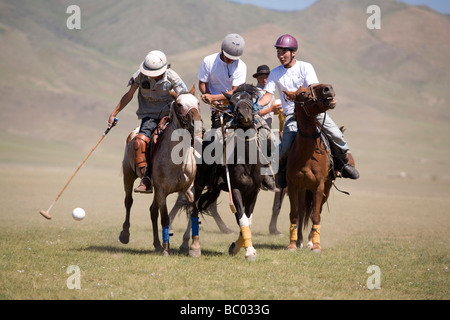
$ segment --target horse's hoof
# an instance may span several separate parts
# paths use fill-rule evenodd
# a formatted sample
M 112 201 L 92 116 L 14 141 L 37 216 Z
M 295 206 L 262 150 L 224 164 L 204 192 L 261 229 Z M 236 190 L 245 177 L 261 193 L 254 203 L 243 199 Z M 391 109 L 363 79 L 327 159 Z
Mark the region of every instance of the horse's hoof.
M 287 250 L 290 251 L 295 251 L 297 250 L 297 246 L 295 241 L 291 241 L 289 245 L 287 246 Z
M 169 252 L 165 250 L 163 251 L 162 251 L 161 255 L 167 257 L 169 256 Z
M 270 228 L 269 231 L 269 232 L 271 235 L 275 235 L 279 236 L 283 234 L 277 229 L 275 227 L 274 229 Z
M 306 246 L 307 246 L 308 249 L 313 249 L 313 245 L 312 241 L 309 241 Z
M 245 256 L 245 259 L 248 261 L 256 261 L 256 255 L 248 255 L 250 256 Z
M 189 256 L 194 257 L 200 257 L 201 255 L 201 250 L 199 249 L 190 249 L 189 252 Z
M 127 244 L 129 243 L 129 239 L 130 233 L 127 231 L 121 231 L 120 235 L 119 236 L 119 241 L 123 244 Z
M 246 249 L 246 253 L 245 258 L 247 261 L 255 261 L 256 259 L 256 249 L 255 251 L 254 247 L 249 247 Z
M 319 244 L 314 244 L 312 248 L 311 249 L 312 252 L 315 253 L 321 253 L 321 248 Z

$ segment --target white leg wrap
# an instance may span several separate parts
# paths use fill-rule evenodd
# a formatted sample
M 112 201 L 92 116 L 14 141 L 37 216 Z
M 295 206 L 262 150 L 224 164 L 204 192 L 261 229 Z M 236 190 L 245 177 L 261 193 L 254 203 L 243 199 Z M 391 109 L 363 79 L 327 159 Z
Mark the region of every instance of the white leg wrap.
M 242 227 L 246 227 L 250 226 L 251 222 L 248 217 L 247 217 L 244 212 L 243 217 L 239 219 L 239 226 Z

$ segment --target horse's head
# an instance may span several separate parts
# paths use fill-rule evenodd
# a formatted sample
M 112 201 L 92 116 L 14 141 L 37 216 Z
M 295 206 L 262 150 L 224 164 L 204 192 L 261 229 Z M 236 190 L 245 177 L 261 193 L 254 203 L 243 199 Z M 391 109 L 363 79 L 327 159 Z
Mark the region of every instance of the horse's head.
M 326 111 L 330 109 L 334 109 L 336 105 L 335 93 L 331 84 L 313 84 L 306 88 L 301 87 L 295 92 L 291 92 L 283 91 L 286 95 L 287 99 L 293 101 L 297 105 L 303 107 L 305 111 L 309 116 L 314 117 L 321 113 Z
M 199 108 L 199 101 L 195 95 L 195 88 L 194 85 L 189 92 L 182 92 L 178 95 L 171 92 L 174 101 L 172 105 L 173 112 L 175 117 L 178 122 L 180 127 L 186 129 L 190 132 L 192 136 L 201 136 L 202 132 L 202 120 Z
M 238 127 L 244 129 L 253 126 L 254 116 L 255 113 L 253 100 L 258 96 L 258 89 L 254 86 L 250 84 L 243 84 L 238 86 L 232 95 L 227 94 L 223 93 L 225 97 L 229 100 L 230 108 L 232 110 L 235 122 Z

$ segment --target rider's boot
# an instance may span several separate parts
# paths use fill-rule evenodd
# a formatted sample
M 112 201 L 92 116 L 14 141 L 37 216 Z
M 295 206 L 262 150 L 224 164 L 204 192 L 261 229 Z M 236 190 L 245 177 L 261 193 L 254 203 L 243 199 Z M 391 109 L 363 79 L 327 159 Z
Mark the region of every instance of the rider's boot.
M 146 155 L 147 147 L 150 141 L 150 140 L 146 135 L 142 134 L 138 134 L 134 142 L 135 156 L 135 162 L 140 174 L 141 180 L 139 186 L 134 189 L 134 192 L 143 193 L 153 193 L 152 182 L 151 184 L 150 174 L 147 164 Z
M 360 176 L 358 171 L 355 167 L 355 162 L 353 157 L 350 151 L 346 152 L 337 156 L 338 159 L 337 164 L 337 169 L 341 174 L 342 177 L 357 180 Z

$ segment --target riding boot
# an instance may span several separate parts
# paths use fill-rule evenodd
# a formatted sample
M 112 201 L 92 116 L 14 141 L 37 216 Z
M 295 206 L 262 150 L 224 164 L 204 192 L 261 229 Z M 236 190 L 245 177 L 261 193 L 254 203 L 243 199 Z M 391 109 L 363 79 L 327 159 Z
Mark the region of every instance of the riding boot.
M 355 167 L 355 163 L 350 151 L 346 153 L 335 156 L 338 160 L 336 164 L 336 169 L 340 172 L 342 177 L 344 178 L 348 178 L 356 180 L 360 176 L 358 171 Z
M 271 190 L 276 191 L 276 183 L 273 175 L 263 175 L 263 177 L 261 187 L 262 190 Z
M 139 193 L 153 193 L 153 188 L 150 176 L 150 173 L 148 173 L 147 167 L 143 167 L 142 169 L 141 167 L 141 172 L 142 178 L 139 185 L 134 190 L 134 192 Z
M 136 166 L 139 170 L 138 175 L 140 172 L 141 179 L 140 183 L 138 187 L 134 189 L 134 192 L 141 193 L 153 193 L 151 181 L 149 174 L 146 157 L 147 147 L 150 141 L 148 137 L 143 134 L 138 134 L 134 142 L 135 156 L 135 160 Z
M 280 159 L 279 168 L 276 181 L 279 189 L 288 187 L 287 186 L 286 172 L 287 158 L 285 159 Z

